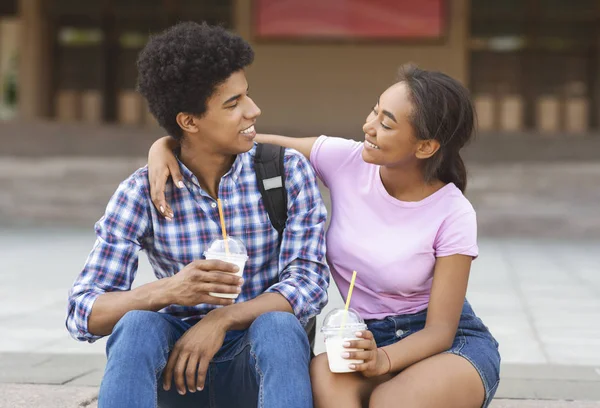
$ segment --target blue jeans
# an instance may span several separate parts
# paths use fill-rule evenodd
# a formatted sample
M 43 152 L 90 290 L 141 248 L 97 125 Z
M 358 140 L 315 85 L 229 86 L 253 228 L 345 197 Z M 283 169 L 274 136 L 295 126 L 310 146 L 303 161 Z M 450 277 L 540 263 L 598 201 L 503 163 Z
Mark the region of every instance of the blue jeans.
M 272 312 L 261 315 L 245 331 L 231 331 L 227 333 L 222 347 L 214 357 L 209 366 L 204 390 L 178 395 L 174 382 L 169 392 L 162 388 L 162 372 L 166 365 L 169 354 L 178 339 L 193 325 L 167 314 L 147 311 L 130 311 L 117 324 L 107 343 L 107 363 L 99 394 L 99 408 L 134 407 L 279 407 L 313 407 L 309 370 L 309 345 L 306 333 L 294 315 L 282 312 Z
M 478 372 L 482 380 L 485 391 L 484 408 L 490 404 L 498 387 L 500 380 L 500 369 L 501 359 L 498 349 L 498 344 L 482 321 L 477 317 L 468 301 L 465 299 L 456 335 L 453 344 L 446 352 L 461 356 L 470 362 Z M 380 320 L 370 320 L 366 321 L 368 328 L 373 334 L 378 347 L 386 346 L 397 342 L 421 330 L 425 327 L 427 315 L 427 309 L 414 314 L 390 316 Z

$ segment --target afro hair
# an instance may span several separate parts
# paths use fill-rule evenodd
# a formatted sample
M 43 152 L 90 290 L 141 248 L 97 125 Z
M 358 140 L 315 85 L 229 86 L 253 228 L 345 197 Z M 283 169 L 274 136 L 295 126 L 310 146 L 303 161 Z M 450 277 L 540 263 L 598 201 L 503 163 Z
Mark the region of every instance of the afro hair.
M 201 116 L 206 112 L 207 102 L 219 84 L 223 83 L 234 73 L 250 65 L 255 57 L 251 47 L 244 39 L 218 26 L 211 26 L 205 23 L 182 22 L 152 37 L 141 52 L 138 59 L 138 89 L 148 102 L 149 109 L 161 127 L 177 140 L 181 140 L 183 133 L 176 120 L 178 113 L 183 112 Z

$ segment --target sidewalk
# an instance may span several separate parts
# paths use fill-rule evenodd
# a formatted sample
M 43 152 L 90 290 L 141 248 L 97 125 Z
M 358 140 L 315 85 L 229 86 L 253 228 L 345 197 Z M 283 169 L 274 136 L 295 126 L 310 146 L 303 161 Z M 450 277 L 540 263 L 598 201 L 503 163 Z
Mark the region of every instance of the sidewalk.
M 600 281 L 594 249 L 599 247 L 600 241 L 589 242 L 549 241 L 514 239 L 484 238 L 481 242 L 481 256 L 474 264 L 468 296 L 475 309 L 500 342 L 503 359 L 502 382 L 496 397 L 507 399 L 578 400 L 600 401 Z M 33 397 L 38 393 L 77 398 L 85 402 L 93 395 L 101 379 L 104 362 L 104 339 L 92 344 L 79 343 L 71 339 L 64 328 L 66 293 L 93 243 L 93 232 L 76 229 L 52 230 L 14 230 L 0 231 L 0 257 L 3 266 L 0 275 L 0 382 L 18 398 Z M 134 285 L 142 284 L 153 279 L 149 265 L 144 255 L 140 256 L 140 269 Z M 341 296 L 333 286 L 330 290 L 330 303 L 321 317 L 331 308 L 342 306 Z M 319 336 L 316 351 L 324 352 L 323 341 Z M 26 394 L 19 394 L 20 386 L 29 387 Z
M 480 257 L 474 262 L 469 285 L 468 298 L 500 343 L 504 363 L 517 364 L 590 365 L 600 367 L 600 277 L 596 255 L 600 241 L 545 241 L 517 239 L 482 238 L 480 242 Z M 91 249 L 94 239 L 93 232 L 75 229 L 53 230 L 0 230 L 0 257 L 2 264 L 0 276 L 0 352 L 88 354 L 104 354 L 103 340 L 91 344 L 76 342 L 69 337 L 64 326 L 67 292 Z M 141 253 L 139 271 L 133 286 L 148 282 L 155 279 L 145 255 Z M 328 308 L 342 306 L 342 301 L 337 290 L 332 284 Z

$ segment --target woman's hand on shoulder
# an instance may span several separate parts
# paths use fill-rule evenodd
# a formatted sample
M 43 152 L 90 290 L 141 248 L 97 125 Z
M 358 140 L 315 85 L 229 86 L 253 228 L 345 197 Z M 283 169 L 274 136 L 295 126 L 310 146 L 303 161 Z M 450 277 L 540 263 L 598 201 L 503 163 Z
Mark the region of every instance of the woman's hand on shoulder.
M 165 199 L 165 187 L 169 177 L 173 178 L 173 183 L 179 188 L 184 188 L 183 178 L 181 174 L 177 160 L 172 150 L 175 148 L 176 141 L 168 135 L 159 139 L 153 143 L 149 151 L 148 158 L 148 176 L 149 180 L 151 197 L 153 204 L 157 209 L 166 219 L 171 220 L 174 215 L 173 211 Z

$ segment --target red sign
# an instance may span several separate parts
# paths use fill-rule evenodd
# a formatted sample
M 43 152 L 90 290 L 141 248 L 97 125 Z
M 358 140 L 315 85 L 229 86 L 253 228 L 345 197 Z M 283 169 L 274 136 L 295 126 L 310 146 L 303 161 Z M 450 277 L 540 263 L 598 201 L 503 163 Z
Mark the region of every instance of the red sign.
M 443 36 L 445 28 L 445 0 L 254 0 L 255 32 L 259 38 L 326 38 L 337 39 L 352 38 L 375 39 L 435 39 Z

